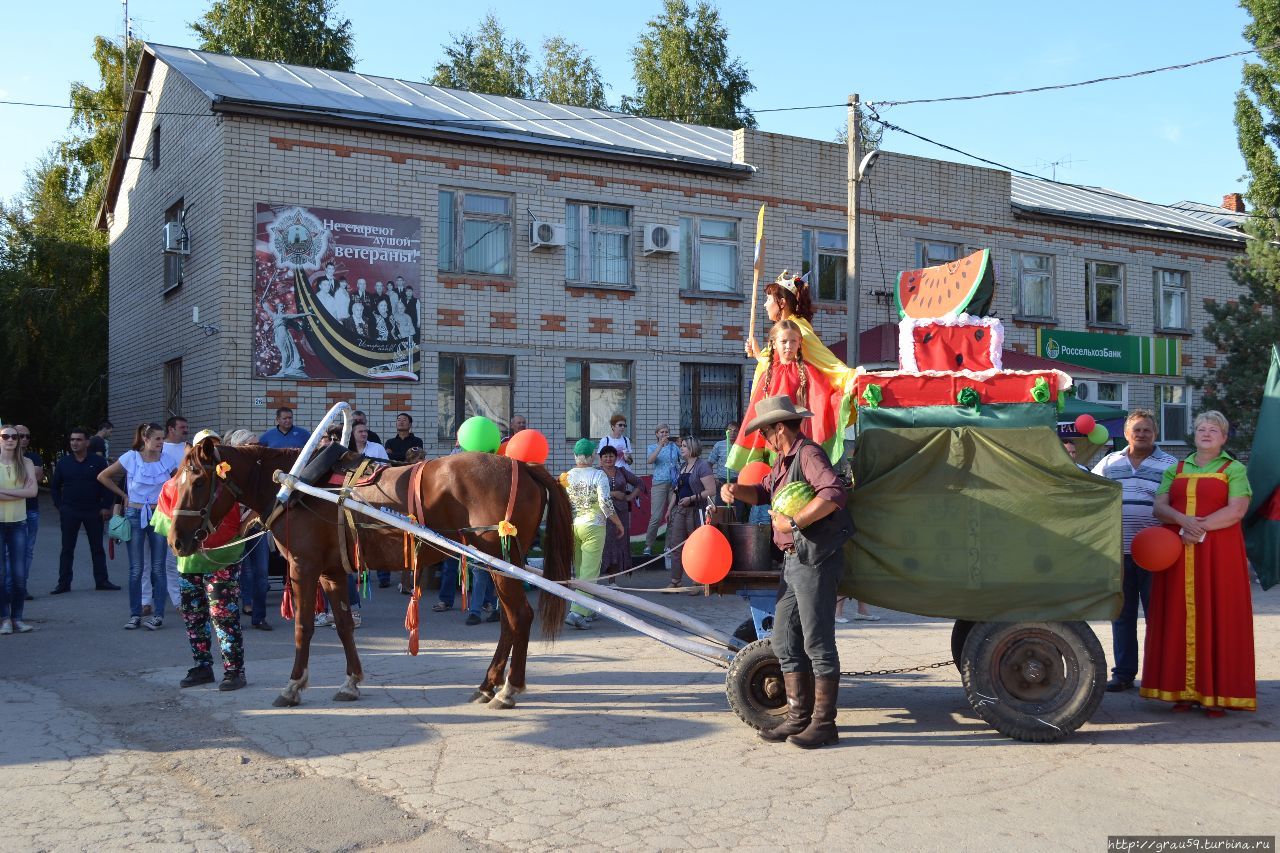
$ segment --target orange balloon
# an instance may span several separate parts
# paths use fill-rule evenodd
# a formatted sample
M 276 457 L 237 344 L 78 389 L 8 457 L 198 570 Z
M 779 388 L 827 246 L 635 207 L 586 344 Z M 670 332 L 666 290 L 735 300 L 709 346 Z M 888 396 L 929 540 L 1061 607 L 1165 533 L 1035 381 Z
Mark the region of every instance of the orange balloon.
M 1172 567 L 1184 553 L 1184 543 L 1179 535 L 1166 527 L 1159 526 L 1144 529 L 1134 536 L 1131 548 L 1131 553 L 1136 563 L 1147 571 L 1156 572 L 1164 571 Z
M 531 429 L 525 429 L 514 434 L 506 443 L 505 456 L 532 464 L 544 464 L 549 454 L 549 444 L 545 436 L 537 430 Z
M 506 449 L 508 442 L 504 441 L 500 443 L 497 452 L 496 450 L 497 455 L 506 455 Z
M 729 572 L 732 562 L 732 551 L 729 541 L 719 529 L 711 525 L 703 525 L 696 530 L 685 540 L 682 561 L 684 569 L 691 579 L 700 584 L 712 584 L 720 582 Z
M 737 482 L 744 485 L 759 485 L 772 469 L 767 463 L 762 461 L 753 461 L 744 466 L 738 476 Z

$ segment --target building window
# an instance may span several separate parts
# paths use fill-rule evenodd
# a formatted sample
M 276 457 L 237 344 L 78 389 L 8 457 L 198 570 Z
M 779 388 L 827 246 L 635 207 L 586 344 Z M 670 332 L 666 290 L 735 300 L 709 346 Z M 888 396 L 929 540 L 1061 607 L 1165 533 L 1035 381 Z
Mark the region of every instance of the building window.
M 1112 406 L 1123 409 L 1127 407 L 1127 383 L 1119 382 L 1096 382 L 1096 398 L 1092 401 L 1099 404 Z
M 163 292 L 167 292 L 183 284 L 184 262 L 185 258 L 183 254 L 175 252 L 164 252 L 163 257 Z M 167 226 L 171 223 L 181 223 L 183 218 L 184 202 L 180 199 L 165 212 L 165 225 Z
M 1185 385 L 1157 385 L 1156 391 L 1159 419 L 1159 442 L 1185 443 L 1191 431 L 1191 392 Z
M 182 359 L 178 358 L 164 363 L 163 368 L 163 385 L 165 397 L 165 409 L 166 417 L 181 417 L 183 409 L 182 404 Z
M 570 441 L 584 437 L 599 438 L 609 433 L 609 419 L 616 413 L 630 419 L 633 408 L 633 391 L 632 366 L 630 362 L 567 360 L 565 372 L 566 436 Z
M 738 277 L 738 222 L 731 220 L 687 216 L 681 218 L 681 250 L 680 255 L 681 289 L 688 291 L 722 292 L 733 293 L 740 292 Z
M 512 198 L 506 195 L 460 191 L 439 192 L 438 267 L 440 271 L 500 276 L 512 276 Z
M 1015 314 L 1023 317 L 1052 319 L 1054 315 L 1054 258 L 1048 255 L 1014 252 L 1014 262 L 1017 279 L 1017 286 L 1015 294 Z
M 159 124 L 153 128 L 151 135 L 150 159 L 153 170 L 157 170 L 160 166 L 160 152 L 161 130 Z
M 847 265 L 847 232 L 802 229 L 802 274 L 807 274 L 816 267 L 817 275 L 809 278 L 811 291 L 819 300 L 832 301 L 844 301 Z
M 631 224 L 630 208 L 595 204 L 568 203 L 566 207 L 566 279 L 574 282 L 625 286 L 630 284 Z
M 916 250 L 916 260 L 918 268 L 934 266 L 957 260 L 963 255 L 964 248 L 963 244 L 926 240 L 917 240 L 915 244 Z
M 1086 301 L 1087 319 L 1089 323 L 1121 325 L 1125 322 L 1124 304 L 1125 300 L 1125 269 L 1123 264 L 1089 261 L 1086 268 Z
M 724 432 L 729 422 L 737 419 L 742 408 L 740 366 L 732 364 L 682 364 L 681 369 L 681 435 L 692 435 L 705 440 L 718 441 L 724 438 Z
M 514 385 L 514 366 L 512 357 L 484 355 L 455 355 L 441 354 L 439 358 L 437 399 L 438 403 L 437 439 L 446 442 L 454 440 L 458 428 L 462 421 L 472 416 L 481 415 L 493 421 L 504 431 L 508 428 L 513 405 Z
M 1158 269 L 1153 271 L 1159 319 L 1158 328 L 1172 330 L 1189 330 L 1187 285 L 1188 275 L 1185 271 Z

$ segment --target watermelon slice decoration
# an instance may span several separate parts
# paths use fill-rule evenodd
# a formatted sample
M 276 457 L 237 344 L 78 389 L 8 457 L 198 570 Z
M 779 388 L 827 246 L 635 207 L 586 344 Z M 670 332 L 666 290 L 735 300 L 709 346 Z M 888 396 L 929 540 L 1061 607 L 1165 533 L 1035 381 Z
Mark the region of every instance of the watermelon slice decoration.
M 955 316 L 963 312 L 976 316 L 985 316 L 989 311 L 994 291 L 995 277 L 989 249 L 983 249 L 955 261 L 936 266 L 901 272 L 894 297 L 901 317 L 924 318 Z
M 774 511 L 789 517 L 793 517 L 817 495 L 814 489 L 808 482 L 797 480 L 789 483 L 773 494 L 772 505 Z

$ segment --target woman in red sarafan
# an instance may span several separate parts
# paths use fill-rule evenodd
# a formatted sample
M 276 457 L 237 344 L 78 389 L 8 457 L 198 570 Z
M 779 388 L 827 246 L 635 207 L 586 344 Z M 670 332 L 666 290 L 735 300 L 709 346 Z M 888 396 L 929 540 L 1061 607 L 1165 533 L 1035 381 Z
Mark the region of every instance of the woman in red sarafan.
M 1250 582 L 1241 521 L 1249 505 L 1251 492 L 1244 466 L 1223 451 L 1228 432 L 1227 420 L 1220 413 L 1211 411 L 1197 416 L 1194 425 L 1196 453 L 1166 471 L 1154 503 L 1154 516 L 1178 528 L 1184 545 L 1183 556 L 1168 570 L 1155 573 L 1151 589 L 1141 689 L 1142 697 L 1174 702 L 1174 711 L 1188 711 L 1193 703 L 1202 706 L 1210 717 L 1221 717 L 1227 709 L 1256 710 L 1256 687 Z

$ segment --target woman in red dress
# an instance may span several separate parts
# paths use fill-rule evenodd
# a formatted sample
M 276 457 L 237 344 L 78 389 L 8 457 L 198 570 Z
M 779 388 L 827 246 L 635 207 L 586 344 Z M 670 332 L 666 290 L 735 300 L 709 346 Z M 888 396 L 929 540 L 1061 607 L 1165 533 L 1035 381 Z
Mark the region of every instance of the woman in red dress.
M 1140 695 L 1171 702 L 1175 711 L 1188 711 L 1193 703 L 1201 705 L 1210 717 L 1222 717 L 1226 709 L 1256 710 L 1256 689 L 1250 583 L 1241 523 L 1249 504 L 1251 492 L 1244 466 L 1222 451 L 1229 431 L 1225 416 L 1212 410 L 1199 415 L 1194 422 L 1196 452 L 1166 471 L 1154 502 L 1155 517 L 1178 528 L 1184 545 L 1183 556 L 1168 570 L 1154 574 L 1147 614 L 1147 631 Z

